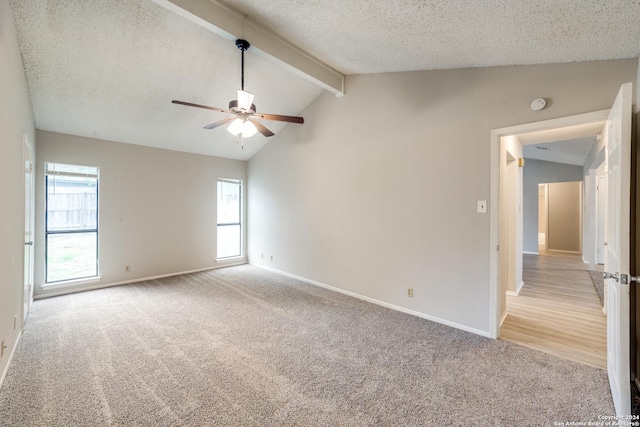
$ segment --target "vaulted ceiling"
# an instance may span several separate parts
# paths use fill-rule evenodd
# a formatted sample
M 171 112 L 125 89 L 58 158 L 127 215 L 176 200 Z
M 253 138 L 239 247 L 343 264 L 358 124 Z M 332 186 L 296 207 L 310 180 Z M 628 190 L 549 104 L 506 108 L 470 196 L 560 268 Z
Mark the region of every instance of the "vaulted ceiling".
M 246 140 L 242 149 L 224 128 L 205 130 L 201 128 L 226 116 L 221 113 L 170 104 L 173 99 L 226 108 L 240 85 L 240 54 L 230 37 L 224 37 L 163 6 L 171 1 L 129 0 L 11 0 L 36 123 L 38 129 L 182 151 L 247 160 L 270 141 L 259 134 Z M 238 0 L 221 5 L 263 26 L 302 51 L 342 73 L 351 74 L 565 62 L 639 57 L 640 51 L 640 2 L 625 0 L 477 0 L 471 1 L 423 0 L 371 1 Z M 256 95 L 254 102 L 260 112 L 297 115 L 326 89 L 282 64 L 250 49 L 246 55 L 245 89 Z M 277 143 L 277 134 L 285 123 L 264 122 L 276 135 L 269 140 Z

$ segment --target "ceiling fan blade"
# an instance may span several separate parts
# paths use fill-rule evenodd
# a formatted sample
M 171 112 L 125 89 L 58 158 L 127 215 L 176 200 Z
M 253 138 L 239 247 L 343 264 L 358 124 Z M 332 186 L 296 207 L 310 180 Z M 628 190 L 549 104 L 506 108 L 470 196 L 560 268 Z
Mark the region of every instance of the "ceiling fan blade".
M 206 109 L 214 111 L 229 113 L 233 113 L 232 111 L 215 107 L 212 107 L 198 104 L 181 101 L 175 100 L 170 101 L 175 104 L 177 104 L 194 107 Z
M 291 116 L 280 115 L 274 114 L 261 113 L 257 113 L 252 115 L 254 117 L 258 117 L 266 120 L 281 121 L 294 123 L 303 124 L 304 122 L 303 117 Z
M 274 135 L 274 133 L 268 129 L 263 125 L 257 121 L 248 119 L 255 125 L 255 126 L 258 131 L 265 137 L 269 137 Z
M 209 125 L 206 126 L 202 129 L 213 129 L 220 126 L 225 124 L 236 119 L 234 118 L 236 117 L 232 116 L 218 121 Z

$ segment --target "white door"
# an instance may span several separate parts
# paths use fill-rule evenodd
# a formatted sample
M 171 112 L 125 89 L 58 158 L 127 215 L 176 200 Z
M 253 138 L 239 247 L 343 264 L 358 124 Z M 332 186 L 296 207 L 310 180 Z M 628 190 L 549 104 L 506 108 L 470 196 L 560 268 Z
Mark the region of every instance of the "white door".
M 606 223 L 605 225 L 606 211 L 606 176 L 598 176 L 596 180 L 597 184 L 596 191 L 597 195 L 596 200 L 597 207 L 596 208 L 596 217 L 597 231 L 596 242 L 597 246 L 596 251 L 596 264 L 604 264 L 605 246 L 604 244 L 605 240 L 605 231 Z
M 629 345 L 630 337 L 629 298 L 629 286 L 624 279 L 629 273 L 630 237 L 630 193 L 631 121 L 632 83 L 622 85 L 611 110 L 605 129 L 607 150 L 607 175 L 608 179 L 606 231 L 605 271 L 617 277 L 606 279 L 607 295 L 607 360 L 609 381 L 617 415 L 627 415 L 631 414 Z
M 23 322 L 24 322 L 30 309 L 33 297 L 33 288 L 32 284 L 33 274 L 33 266 L 32 262 L 33 256 L 33 245 L 32 214 L 33 210 L 32 206 L 33 196 L 32 198 L 33 168 L 31 158 L 31 147 L 25 134 L 23 138 L 24 179 L 25 190 L 24 197 L 25 208 L 24 213 L 24 226 L 25 230 L 24 239 L 24 279 L 23 302 Z

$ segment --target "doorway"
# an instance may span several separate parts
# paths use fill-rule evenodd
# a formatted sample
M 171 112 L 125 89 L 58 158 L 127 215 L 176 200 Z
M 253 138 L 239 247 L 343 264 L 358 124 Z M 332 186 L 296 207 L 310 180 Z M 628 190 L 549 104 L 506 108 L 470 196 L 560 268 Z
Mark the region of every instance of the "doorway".
M 581 181 L 572 181 L 568 182 L 554 182 L 538 184 L 538 254 L 552 255 L 558 252 L 582 255 L 582 210 L 583 202 L 582 198 L 583 188 Z
M 501 245 L 508 254 L 501 254 L 501 261 L 515 257 L 522 259 L 522 279 L 515 293 L 512 286 L 506 287 L 505 298 L 505 310 L 500 327 L 500 338 L 533 348 L 544 352 L 606 370 L 606 318 L 601 310 L 602 304 L 582 256 L 582 225 L 584 169 L 592 152 L 603 150 L 597 143 L 596 133 L 602 132 L 604 122 L 577 128 L 573 133 L 564 132 L 560 139 L 547 130 L 548 135 L 518 134 L 511 137 L 521 144 L 524 162 L 521 184 L 515 191 L 523 194 L 524 227 L 522 231 L 527 252 L 514 253 L 511 247 Z M 511 190 L 512 184 L 502 185 L 501 200 L 508 201 L 513 198 Z M 501 219 L 501 234 L 511 235 L 513 229 L 504 227 L 510 220 Z M 508 180 L 512 176 L 507 162 L 505 169 Z M 509 211 L 501 210 L 501 214 L 517 218 Z M 595 133 L 587 137 L 582 135 L 591 132 Z
M 501 249 L 504 239 L 501 220 L 505 196 L 500 196 L 507 187 L 502 178 L 505 174 L 506 164 L 505 142 L 511 145 L 510 152 L 519 154 L 524 146 L 521 140 L 531 144 L 531 135 L 538 137 L 537 143 L 541 140 L 552 141 L 567 139 L 566 135 L 570 134 L 577 135 L 582 132 L 592 135 L 600 131 L 607 120 L 609 109 L 595 112 L 504 128 L 491 131 L 491 142 L 492 160 L 490 217 L 492 233 L 490 237 L 491 253 L 491 266 L 490 270 L 491 296 L 490 336 L 498 339 L 500 326 L 506 315 L 506 281 L 501 279 L 503 259 L 506 256 Z M 537 223 L 534 223 L 534 249 L 529 249 L 526 239 L 516 254 L 516 259 L 521 260 L 523 253 L 533 252 L 537 253 L 538 240 L 537 229 Z M 595 253 L 595 232 L 585 234 L 584 244 L 594 248 Z M 585 215 L 585 222 L 589 229 L 594 228 L 590 215 Z M 589 157 L 588 162 L 594 162 L 598 160 L 597 153 Z M 532 226 L 525 221 L 522 225 L 523 229 L 528 229 Z M 518 192 L 522 193 L 522 181 L 518 184 Z M 565 138 L 548 139 L 559 134 Z M 586 206 L 590 204 L 592 198 L 588 198 Z M 537 198 L 537 184 L 535 196 Z M 589 191 L 588 187 L 585 192 Z

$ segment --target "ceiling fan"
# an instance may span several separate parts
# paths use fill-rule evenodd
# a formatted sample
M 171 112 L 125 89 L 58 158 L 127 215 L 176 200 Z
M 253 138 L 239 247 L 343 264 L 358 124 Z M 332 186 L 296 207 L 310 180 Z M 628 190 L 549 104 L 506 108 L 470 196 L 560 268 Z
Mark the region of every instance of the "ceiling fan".
M 171 100 L 172 103 L 232 114 L 232 116 L 218 121 L 204 127 L 204 129 L 213 129 L 230 122 L 231 123 L 227 130 L 236 137 L 239 144 L 243 145 L 243 138 L 250 137 L 259 131 L 264 137 L 269 137 L 275 134 L 255 119 L 260 119 L 286 122 L 302 124 L 304 121 L 303 117 L 281 115 L 262 113 L 257 113 L 255 104 L 253 102 L 254 94 L 244 91 L 244 53 L 250 46 L 249 42 L 243 39 L 239 39 L 234 42 L 241 52 L 242 59 L 241 64 L 241 89 L 237 90 L 237 99 L 230 101 L 228 109 L 225 109 L 198 104 L 176 100 Z

